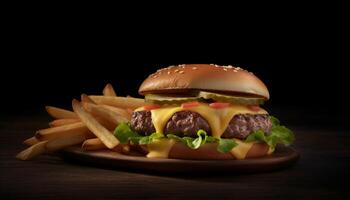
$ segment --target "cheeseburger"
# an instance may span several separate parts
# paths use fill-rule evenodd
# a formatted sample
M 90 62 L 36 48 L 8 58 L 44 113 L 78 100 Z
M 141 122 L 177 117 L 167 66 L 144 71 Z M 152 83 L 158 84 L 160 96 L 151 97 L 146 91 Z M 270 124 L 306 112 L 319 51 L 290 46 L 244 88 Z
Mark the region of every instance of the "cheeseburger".
M 139 94 L 144 95 L 147 105 L 134 110 L 130 122 L 120 124 L 115 131 L 115 135 L 121 143 L 128 144 L 142 152 L 149 158 L 166 158 L 208 160 L 242 159 L 262 157 L 273 153 L 277 144 L 290 145 L 294 140 L 294 135 L 288 128 L 281 126 L 278 119 L 272 116 L 259 106 L 270 98 L 268 89 L 263 82 L 252 73 L 237 67 L 208 64 L 190 64 L 167 67 L 159 70 L 155 73 L 150 75 L 142 84 L 139 89 Z

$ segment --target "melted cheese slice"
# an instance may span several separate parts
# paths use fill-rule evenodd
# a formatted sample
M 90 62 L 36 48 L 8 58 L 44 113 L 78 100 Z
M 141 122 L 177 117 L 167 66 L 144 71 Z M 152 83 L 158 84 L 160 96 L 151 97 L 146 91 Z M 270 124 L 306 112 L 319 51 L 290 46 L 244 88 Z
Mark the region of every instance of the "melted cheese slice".
M 157 133 L 159 133 L 163 134 L 163 131 L 166 124 L 170 119 L 173 115 L 173 114 L 182 110 L 182 108 L 180 107 L 165 107 L 167 108 L 162 108 L 151 110 L 151 112 L 152 122 L 154 126 Z
M 271 155 L 274 151 L 275 149 L 271 147 L 269 147 L 269 151 L 268 149 L 267 155 Z
M 234 148 L 231 150 L 231 154 L 237 159 L 244 159 L 246 156 L 248 152 L 251 148 L 255 142 L 244 142 L 238 139 L 234 139 L 234 140 L 238 145 Z
M 156 140 L 150 144 L 147 145 L 149 153 L 146 156 L 146 157 L 151 158 L 168 158 L 169 153 L 171 149 L 175 143 L 175 140 L 171 139 L 160 139 Z

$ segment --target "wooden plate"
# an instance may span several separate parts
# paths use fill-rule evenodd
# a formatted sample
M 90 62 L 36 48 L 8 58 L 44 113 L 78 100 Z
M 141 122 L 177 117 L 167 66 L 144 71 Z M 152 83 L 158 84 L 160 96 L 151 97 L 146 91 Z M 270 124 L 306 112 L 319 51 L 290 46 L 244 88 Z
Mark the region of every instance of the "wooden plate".
M 295 163 L 298 159 L 299 155 L 293 148 L 281 146 L 278 146 L 272 155 L 260 158 L 241 160 L 200 160 L 202 161 L 194 160 L 168 159 L 154 159 L 136 156 L 129 156 L 121 154 L 120 153 L 106 150 L 100 151 L 84 151 L 78 146 L 76 147 L 71 147 L 66 149 L 61 152 L 62 157 L 70 161 L 93 165 L 99 167 L 105 167 L 115 169 L 128 169 L 140 171 L 166 172 L 170 173 L 185 172 L 207 172 L 212 171 L 218 173 L 218 172 L 231 173 L 244 172 L 248 173 L 270 171 L 285 168 Z

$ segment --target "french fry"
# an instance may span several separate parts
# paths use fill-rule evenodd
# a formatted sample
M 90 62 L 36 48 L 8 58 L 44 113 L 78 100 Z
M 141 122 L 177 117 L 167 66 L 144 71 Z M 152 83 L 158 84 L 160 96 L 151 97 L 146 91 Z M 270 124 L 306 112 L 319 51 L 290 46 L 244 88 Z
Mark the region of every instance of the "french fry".
M 49 114 L 54 118 L 58 119 L 71 118 L 77 118 L 77 116 L 74 112 L 67 110 L 51 106 L 46 106 L 46 109 Z
M 72 102 L 72 106 L 74 111 L 85 125 L 87 126 L 89 130 L 93 133 L 110 149 L 116 147 L 119 143 L 118 139 L 108 130 L 104 127 L 89 113 L 84 110 L 81 104 L 81 103 L 74 99 Z
M 117 125 L 109 120 L 105 120 L 107 119 L 98 116 L 94 116 L 93 114 L 93 117 L 104 127 L 110 131 L 113 132 L 116 127 L 116 126 Z
M 85 103 L 89 103 L 96 104 L 88 95 L 84 94 L 82 94 L 81 97 L 81 101 Z
M 91 134 L 88 129 L 83 122 L 77 122 L 77 123 L 65 125 L 57 127 L 50 128 L 39 130 L 36 132 L 35 136 L 38 140 L 42 141 L 45 140 L 49 140 L 54 139 L 59 137 L 63 137 L 73 135 L 84 134 L 88 135 Z
M 120 123 L 129 121 L 127 117 L 127 113 L 120 109 L 112 109 L 108 107 L 107 108 L 103 105 L 96 105 L 88 103 L 82 103 L 83 107 L 94 116 L 98 116 L 113 123 L 115 126 L 119 124 Z
M 96 150 L 107 149 L 107 148 L 102 142 L 99 138 L 94 138 L 86 140 L 85 141 L 82 145 L 82 149 L 88 151 L 92 150 Z
M 132 114 L 133 113 L 126 110 L 128 109 L 124 109 L 112 106 L 106 105 L 99 105 L 99 106 L 112 111 L 112 112 L 116 112 L 115 113 L 124 117 L 129 120 L 131 119 Z
M 18 154 L 17 154 L 16 158 L 23 160 L 28 160 L 33 158 L 44 153 L 51 152 L 52 152 L 63 149 L 67 147 L 75 145 L 80 144 L 87 139 L 88 139 L 94 136 L 91 135 L 81 134 L 72 134 L 74 135 L 69 135 L 52 139 L 48 141 L 40 141 L 37 143 L 26 149 Z
M 113 87 L 110 83 L 108 83 L 103 90 L 103 95 L 106 96 L 112 96 L 116 97 L 117 95 Z
M 99 106 L 103 106 L 101 105 L 97 105 L 89 103 L 83 102 L 82 104 L 85 110 L 92 114 L 95 119 L 103 126 L 109 130 L 114 130 L 117 124 L 118 123 L 114 121 L 116 120 L 110 119 L 109 120 L 108 115 L 105 115 L 107 114 L 102 112 L 97 111 L 101 109 L 93 109 L 90 107 Z M 123 120 L 124 120 L 124 118 L 120 119 Z M 112 105 L 111 107 L 113 107 Z
M 27 160 L 31 159 L 36 156 L 41 154 L 45 153 L 46 149 L 45 147 L 47 142 L 48 141 L 42 141 L 24 150 L 18 154 L 16 156 L 17 159 L 23 160 Z
M 29 146 L 31 146 L 38 143 L 39 142 L 40 142 L 37 138 L 33 136 L 34 137 L 29 138 L 24 141 L 23 140 L 23 144 L 25 144 Z
M 142 106 L 146 105 L 146 102 L 145 104 L 144 99 L 137 98 L 121 97 L 103 96 L 89 96 L 92 100 L 98 104 L 108 105 L 123 108 L 128 108 L 135 109 Z
M 57 119 L 49 123 L 49 126 L 52 127 L 56 127 L 66 125 L 75 123 L 80 121 L 81 120 L 77 118 L 73 119 L 75 118 L 69 119 L 71 118 L 67 118 L 65 119 Z
M 75 145 L 80 144 L 86 140 L 87 139 L 94 137 L 93 135 L 81 134 L 76 134 L 72 135 L 61 137 L 56 138 L 48 141 L 46 145 L 46 151 L 51 152 L 52 152 L 63 149 L 67 147 Z

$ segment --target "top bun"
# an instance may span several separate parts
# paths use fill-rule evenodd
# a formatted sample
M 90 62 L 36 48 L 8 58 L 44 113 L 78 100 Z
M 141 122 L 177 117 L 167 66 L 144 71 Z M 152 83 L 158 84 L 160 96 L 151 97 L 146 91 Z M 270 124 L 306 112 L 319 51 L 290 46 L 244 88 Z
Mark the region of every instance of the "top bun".
M 211 64 L 184 64 L 177 66 L 171 66 L 159 70 L 155 73 L 150 75 L 142 84 L 139 89 L 139 93 L 142 95 L 151 94 L 158 94 L 181 93 L 187 92 L 193 90 L 212 91 L 220 93 L 262 97 L 269 100 L 269 91 L 263 82 L 252 73 L 238 67 L 226 66 L 222 66 Z

